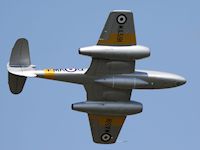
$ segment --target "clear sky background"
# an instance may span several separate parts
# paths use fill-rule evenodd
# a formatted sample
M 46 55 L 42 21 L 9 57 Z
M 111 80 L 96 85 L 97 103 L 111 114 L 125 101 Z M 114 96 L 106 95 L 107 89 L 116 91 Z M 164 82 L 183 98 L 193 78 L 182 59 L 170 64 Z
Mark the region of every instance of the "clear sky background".
M 141 150 L 200 150 L 200 98 L 199 93 L 200 75 L 199 62 L 200 52 L 200 2 L 196 0 L 185 1 L 181 0 L 93 0 L 43 0 L 0 0 L 0 94 L 0 150 L 65 150 L 69 149 L 80 150 L 120 150 L 124 149 Z M 109 12 L 115 9 L 128 9 L 133 10 L 138 44 L 147 46 L 151 48 L 151 57 L 137 61 L 136 68 L 141 69 L 157 70 L 176 73 L 185 77 L 188 81 L 186 85 L 177 88 L 151 91 L 145 90 L 137 90 L 133 91 L 131 99 L 143 103 L 144 109 L 142 113 L 137 115 L 128 117 L 122 129 L 116 144 L 108 145 L 101 145 L 93 143 L 87 115 L 83 113 L 76 112 L 71 110 L 71 104 L 77 102 L 86 101 L 86 94 L 82 86 L 62 82 L 50 81 L 42 79 L 28 79 L 23 92 L 19 95 L 12 95 L 9 90 L 8 86 L 6 65 L 9 59 L 11 50 L 16 40 L 21 37 L 28 38 L 32 62 L 39 69 L 51 67 L 60 68 L 73 67 L 86 68 L 90 65 L 91 57 L 82 56 L 78 54 L 78 48 L 96 44 L 109 13 Z

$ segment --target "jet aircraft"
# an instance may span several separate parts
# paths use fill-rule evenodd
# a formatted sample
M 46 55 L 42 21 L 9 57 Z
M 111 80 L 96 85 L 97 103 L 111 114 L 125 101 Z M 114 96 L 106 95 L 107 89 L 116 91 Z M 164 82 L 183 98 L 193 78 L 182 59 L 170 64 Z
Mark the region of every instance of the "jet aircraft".
M 115 10 L 110 13 L 104 27 L 100 37 L 96 45 L 87 47 L 79 48 L 79 54 L 80 54 L 92 57 L 92 61 L 89 69 L 79 69 L 75 68 L 59 69 L 52 69 L 52 68 L 41 70 L 36 70 L 35 66 L 31 64 L 28 41 L 23 38 L 17 40 L 12 50 L 9 62 L 7 65 L 8 73 L 8 79 L 10 90 L 13 94 L 19 94 L 22 90 L 27 77 L 35 77 L 79 84 L 83 85 L 87 93 L 87 101 L 72 104 L 72 110 L 88 113 L 93 140 L 95 143 L 108 144 L 115 143 L 121 128 L 127 115 L 133 115 L 142 112 L 143 107 L 141 103 L 134 101 L 130 101 L 132 89 L 161 89 L 175 87 L 182 85 L 187 82 L 184 78 L 178 75 L 163 72 L 142 70 L 136 70 L 135 67 L 136 60 L 150 56 L 150 49 L 144 46 L 137 45 L 134 24 L 133 13 L 128 10 Z

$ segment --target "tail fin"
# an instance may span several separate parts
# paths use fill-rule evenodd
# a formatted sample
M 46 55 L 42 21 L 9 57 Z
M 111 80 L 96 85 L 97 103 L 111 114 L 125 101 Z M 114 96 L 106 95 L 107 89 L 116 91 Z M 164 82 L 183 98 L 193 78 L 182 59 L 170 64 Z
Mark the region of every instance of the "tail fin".
M 18 94 L 22 91 L 27 77 L 26 76 L 23 71 L 26 70 L 31 71 L 29 70 L 33 70 L 31 63 L 29 49 L 28 42 L 26 39 L 22 38 L 17 40 L 12 50 L 8 66 L 7 65 L 8 73 L 8 82 L 10 89 L 10 91 L 14 94 Z

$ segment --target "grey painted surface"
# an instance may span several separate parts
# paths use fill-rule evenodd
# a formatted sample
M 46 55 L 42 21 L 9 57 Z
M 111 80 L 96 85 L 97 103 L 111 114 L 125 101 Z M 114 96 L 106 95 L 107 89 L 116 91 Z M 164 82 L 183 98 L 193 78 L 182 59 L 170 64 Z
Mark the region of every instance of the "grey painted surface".
M 108 144 L 115 143 L 121 128 L 126 117 L 126 115 L 138 113 L 142 111 L 142 104 L 138 103 L 129 103 L 130 100 L 132 89 L 157 89 L 174 87 L 182 85 L 187 82 L 183 77 L 176 75 L 167 73 L 147 71 L 135 71 L 135 60 L 131 61 L 130 60 L 122 61 L 123 59 L 118 58 L 121 53 L 124 58 L 125 56 L 123 53 L 124 48 L 116 48 L 117 52 L 117 57 L 115 56 L 113 61 L 111 54 L 113 53 L 108 53 L 108 58 L 103 55 L 99 58 L 93 57 L 91 64 L 88 70 L 78 70 L 77 73 L 75 69 L 58 72 L 53 69 L 46 69 L 49 71 L 39 70 L 35 70 L 31 67 L 29 63 L 30 59 L 28 46 L 28 42 L 22 43 L 18 40 L 13 51 L 11 55 L 10 63 L 15 65 L 8 65 L 8 71 L 13 73 L 17 77 L 24 79 L 17 82 L 13 82 L 13 80 L 9 80 L 10 87 L 15 87 L 19 86 L 14 93 L 20 93 L 23 87 L 25 81 L 24 77 L 34 77 L 45 78 L 67 82 L 83 84 L 86 90 L 87 94 L 87 102 L 76 104 L 74 104 L 72 108 L 79 111 L 88 112 L 90 124 L 94 142 L 99 143 Z M 28 62 L 22 63 L 20 61 L 16 61 L 13 63 L 16 57 L 20 60 L 29 60 Z M 149 49 L 145 49 L 142 53 L 149 52 L 144 55 L 150 54 Z M 105 103 L 99 105 L 99 101 L 105 101 Z M 116 11 L 115 14 L 119 13 L 119 15 L 124 12 Z M 108 127 L 106 122 L 112 120 Z M 114 121 L 112 121 L 116 119 L 117 125 L 115 125 Z M 20 49 L 19 45 L 25 45 Z M 105 48 L 101 50 L 105 52 L 105 56 L 106 56 Z M 18 80 L 12 76 L 11 75 L 12 79 Z M 132 49 L 127 51 L 130 53 Z M 115 119 L 111 117 L 115 115 Z M 121 25 L 120 21 L 117 22 Z M 92 118 L 91 115 L 95 115 Z M 130 15 L 131 12 L 127 13 Z M 116 53 L 115 49 L 113 52 Z M 107 127 L 109 129 L 107 132 Z M 19 49 L 17 52 L 16 49 Z M 114 15 L 117 16 L 118 19 L 118 15 Z
M 12 50 L 11 57 L 10 55 L 10 60 L 9 62 L 10 66 L 26 66 L 26 67 L 30 65 L 31 65 L 31 63 L 29 49 L 28 41 L 26 39 L 22 38 L 20 39 L 18 39 L 15 44 Z
M 73 104 L 72 105 L 72 109 L 77 111 L 89 113 L 89 114 L 104 115 L 123 116 L 136 114 L 142 112 L 142 108 L 143 108 L 141 103 L 135 101 L 125 102 L 117 102 L 113 101 L 113 102 L 102 101 L 96 102 L 98 101 L 88 101 L 86 102 L 81 102 Z

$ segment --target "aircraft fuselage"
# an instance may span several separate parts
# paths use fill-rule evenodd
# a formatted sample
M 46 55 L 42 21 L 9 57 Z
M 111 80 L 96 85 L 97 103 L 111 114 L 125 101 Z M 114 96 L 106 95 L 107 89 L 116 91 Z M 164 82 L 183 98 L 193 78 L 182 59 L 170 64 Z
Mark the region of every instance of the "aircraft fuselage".
M 54 69 L 36 70 L 32 73 L 36 74 L 36 77 L 50 79 L 60 81 L 68 82 L 72 83 L 85 84 L 93 82 L 96 82 L 97 84 L 101 84 L 108 87 L 123 89 L 158 89 L 169 88 L 179 86 L 185 83 L 187 81 L 182 77 L 174 74 L 162 72 L 154 71 L 141 70 L 137 70 L 136 69 L 134 73 L 126 74 L 118 74 L 99 76 L 90 76 L 86 74 L 87 70 L 88 69 L 77 69 L 74 68 L 70 69 Z

